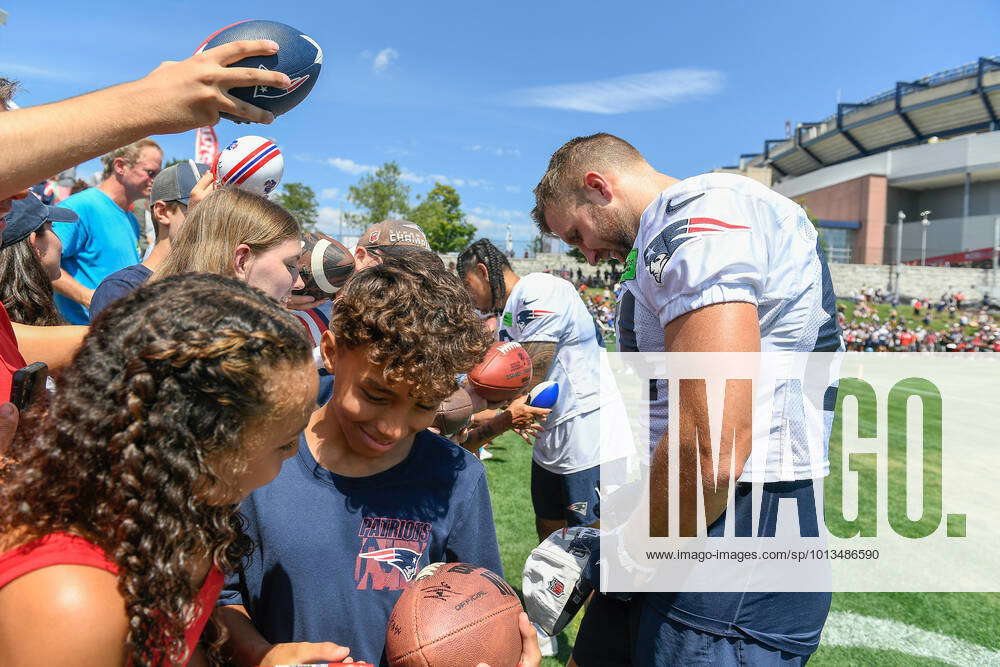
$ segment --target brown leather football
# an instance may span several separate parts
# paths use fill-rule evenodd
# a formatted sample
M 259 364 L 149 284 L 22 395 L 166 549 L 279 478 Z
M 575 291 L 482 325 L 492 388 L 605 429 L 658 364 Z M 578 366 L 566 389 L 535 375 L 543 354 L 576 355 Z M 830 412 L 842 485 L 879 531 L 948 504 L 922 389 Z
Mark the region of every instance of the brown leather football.
M 487 401 L 498 402 L 511 400 L 522 394 L 532 378 L 532 361 L 526 350 L 517 342 L 497 342 L 488 350 L 483 360 L 469 372 L 468 379 L 472 389 Z
M 350 250 L 336 240 L 324 234 L 316 232 L 304 232 L 303 237 L 303 250 L 299 260 L 299 271 L 304 283 L 304 288 L 292 292 L 296 294 L 306 294 L 316 299 L 328 299 L 345 284 L 355 270 L 354 257 Z
M 460 388 L 455 392 L 446 398 L 439 406 L 433 425 L 439 430 L 442 435 L 452 435 L 468 424 L 473 412 L 473 404 L 468 392 Z
M 389 619 L 385 650 L 389 664 L 398 667 L 474 667 L 482 662 L 494 667 L 516 667 L 521 656 L 522 644 L 517 619 L 522 609 L 518 596 L 502 577 L 489 570 L 465 563 L 434 563 L 424 568 L 399 598 Z

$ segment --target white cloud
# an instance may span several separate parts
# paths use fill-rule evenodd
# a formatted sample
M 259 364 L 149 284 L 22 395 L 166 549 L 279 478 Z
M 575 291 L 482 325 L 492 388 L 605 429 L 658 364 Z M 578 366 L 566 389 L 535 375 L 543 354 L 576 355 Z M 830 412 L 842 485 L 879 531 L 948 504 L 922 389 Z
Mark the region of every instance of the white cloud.
M 373 59 L 373 71 L 376 73 L 381 73 L 385 71 L 394 60 L 398 59 L 399 54 L 395 49 L 387 47 L 378 52 Z
M 338 236 L 341 230 L 341 218 L 344 212 L 340 209 L 327 206 L 323 206 L 318 209 L 317 224 L 317 229 L 325 234 L 336 237 Z
M 526 211 L 510 209 L 499 209 L 489 206 L 477 206 L 469 209 L 471 213 L 484 218 L 497 218 L 505 222 L 530 222 L 529 215 Z
M 521 191 L 521 187 L 516 185 L 508 185 L 504 188 L 506 192 L 513 193 L 520 193 Z
M 320 194 L 320 198 L 327 200 L 332 200 L 337 198 L 340 192 L 340 188 L 324 188 Z
M 490 189 L 490 181 L 483 179 L 472 179 L 453 177 L 442 174 L 432 174 L 424 175 L 413 171 L 405 167 L 400 167 L 400 179 L 405 182 L 417 184 L 422 184 L 430 182 L 437 182 L 458 187 L 473 187 Z M 369 173 L 375 172 L 379 167 L 358 163 L 351 159 L 340 157 L 331 157 L 320 161 L 337 169 L 356 176 Z M 325 199 L 334 199 L 337 192 L 327 197 L 327 193 L 338 189 L 324 189 L 320 196 Z M 318 160 L 305 155 L 298 155 L 297 158 L 304 161 L 314 162 Z
M 44 68 L 35 66 L 9 62 L 0 62 L 0 72 L 10 77 L 15 77 L 29 79 L 38 79 L 56 81 L 72 81 L 80 78 L 80 75 L 61 68 L 55 69 Z
M 520 157 L 522 152 L 517 148 L 493 147 L 489 147 L 478 144 L 464 147 L 466 151 L 479 152 L 485 152 L 500 157 Z
M 511 94 L 510 101 L 517 106 L 539 107 L 607 114 L 614 114 L 662 108 L 678 103 L 720 92 L 723 86 L 724 76 L 720 71 L 699 69 L 672 69 L 616 77 L 587 82 L 534 87 L 517 90 Z
M 365 165 L 357 163 L 351 159 L 338 157 L 326 158 L 326 163 L 342 171 L 355 175 L 359 175 L 364 173 L 376 171 L 376 167 L 369 165 Z

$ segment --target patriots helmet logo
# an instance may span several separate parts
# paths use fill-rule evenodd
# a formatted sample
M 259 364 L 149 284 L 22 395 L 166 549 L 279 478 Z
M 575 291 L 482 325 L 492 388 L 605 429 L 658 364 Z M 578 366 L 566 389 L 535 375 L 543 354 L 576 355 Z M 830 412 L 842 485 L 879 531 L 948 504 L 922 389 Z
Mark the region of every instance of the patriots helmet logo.
M 418 560 L 422 554 L 408 548 L 395 547 L 358 554 L 363 558 L 368 558 L 391 565 L 399 570 L 407 581 L 412 581 L 417 573 L 417 564 Z
M 653 279 L 658 283 L 662 283 L 664 270 L 668 261 L 681 245 L 700 235 L 712 235 L 737 230 L 751 230 L 748 226 L 732 224 L 711 218 L 692 218 L 675 221 L 669 224 L 648 244 L 643 253 L 644 264 Z
M 239 141 L 238 139 L 234 139 L 226 148 L 225 150 L 230 150 L 235 149 L 238 145 Z
M 548 315 L 554 314 L 555 311 L 526 309 L 517 313 L 516 322 L 522 327 L 535 320 Z
M 310 74 L 302 76 L 291 78 L 291 85 L 286 89 L 274 88 L 267 86 L 255 86 L 253 96 L 255 98 L 263 98 L 274 99 L 283 97 L 293 92 L 310 78 Z M 268 70 L 264 65 L 258 65 L 259 69 Z

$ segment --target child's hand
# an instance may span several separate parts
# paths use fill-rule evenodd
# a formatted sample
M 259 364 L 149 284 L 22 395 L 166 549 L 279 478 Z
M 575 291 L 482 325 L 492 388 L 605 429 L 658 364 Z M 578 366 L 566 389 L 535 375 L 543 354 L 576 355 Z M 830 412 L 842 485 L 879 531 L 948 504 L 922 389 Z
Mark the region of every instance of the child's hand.
M 349 662 L 349 648 L 330 642 L 313 643 L 307 642 L 298 643 L 285 643 L 275 644 L 259 661 L 260 667 L 269 667 L 279 665 L 294 665 L 318 662 Z
M 526 612 L 521 612 L 518 620 L 520 633 L 522 638 L 522 651 L 521 656 L 518 662 L 518 667 L 539 667 L 541 660 L 541 655 L 535 631 L 528 618 Z M 485 663 L 481 663 L 476 667 L 491 667 Z

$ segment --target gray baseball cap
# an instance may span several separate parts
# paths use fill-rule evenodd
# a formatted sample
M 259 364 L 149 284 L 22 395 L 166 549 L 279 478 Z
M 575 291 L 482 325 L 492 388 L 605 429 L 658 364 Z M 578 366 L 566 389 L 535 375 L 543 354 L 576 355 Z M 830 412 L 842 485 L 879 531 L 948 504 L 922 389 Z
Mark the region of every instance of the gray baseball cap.
M 196 163 L 192 160 L 186 160 L 163 169 L 154 179 L 149 199 L 151 203 L 158 201 L 177 201 L 187 206 L 191 191 L 200 179 L 210 168 L 206 165 Z

